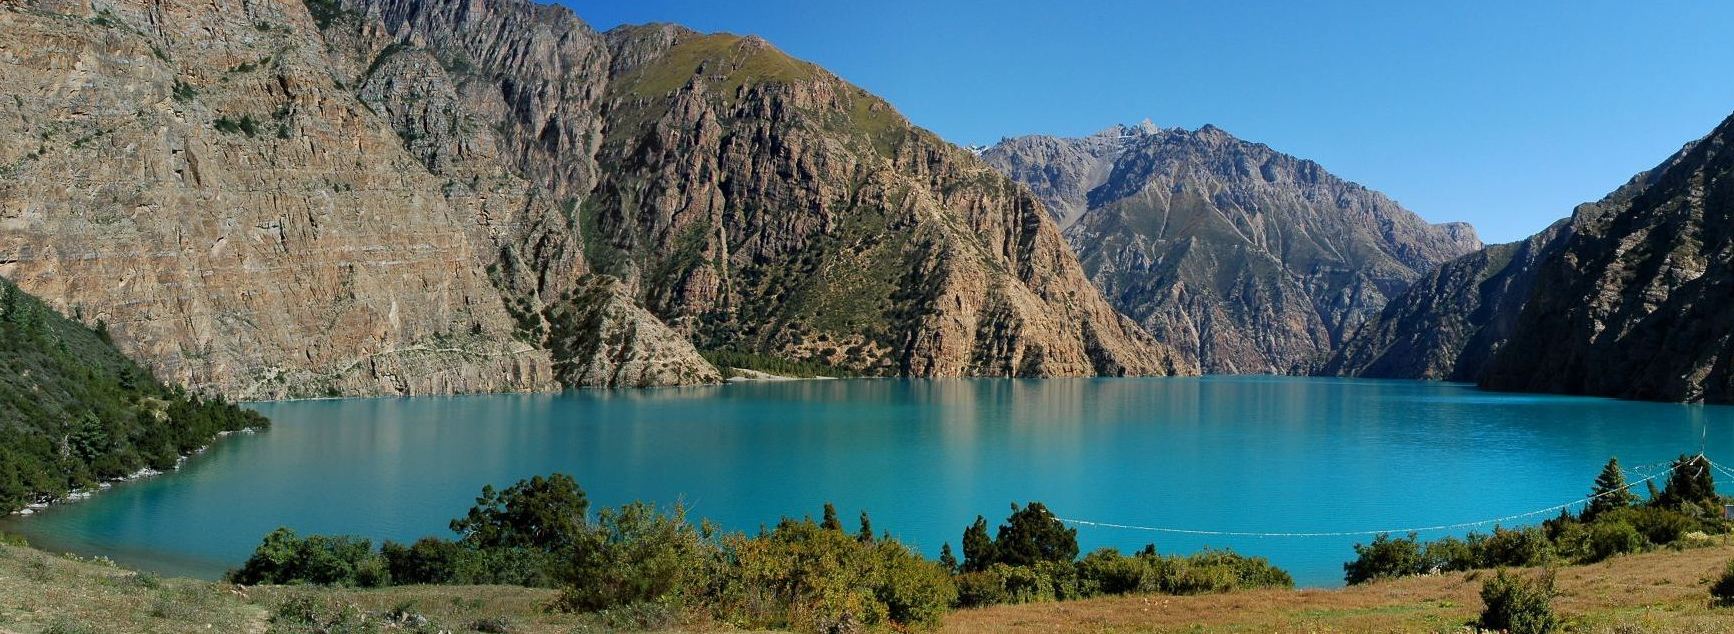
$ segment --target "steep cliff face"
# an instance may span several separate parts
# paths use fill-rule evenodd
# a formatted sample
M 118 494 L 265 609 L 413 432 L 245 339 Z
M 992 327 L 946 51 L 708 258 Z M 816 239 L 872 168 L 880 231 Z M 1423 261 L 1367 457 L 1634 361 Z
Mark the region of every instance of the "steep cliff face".
M 565 10 L 514 2 L 471 3 L 382 0 L 350 3 L 326 31 L 329 41 L 367 35 L 391 41 L 361 48 L 421 49 L 446 68 L 462 111 L 495 132 L 513 172 L 554 196 L 571 215 L 587 272 L 621 281 L 619 288 L 670 328 L 706 349 L 749 352 L 824 363 L 864 374 L 1035 376 L 1182 372 L 1191 369 L 1113 309 L 1092 288 L 1038 201 L 970 155 L 909 124 L 886 103 L 816 67 L 789 57 L 758 38 L 700 34 L 673 26 L 627 27 L 598 36 Z M 582 168 L 557 167 L 577 159 Z
M 1240 140 L 1211 125 L 1196 131 L 1160 130 L 1149 125 L 1116 127 L 1082 140 L 1034 136 L 1006 140 L 983 153 L 989 162 L 1044 196 L 1058 215 L 1089 276 L 1115 305 L 1210 373 L 1304 373 L 1316 370 L 1344 339 L 1425 271 L 1480 246 L 1467 224 L 1430 225 L 1378 193 L 1328 174 L 1319 165 Z
M 241 398 L 545 389 L 555 385 L 548 353 L 513 339 L 514 323 L 481 265 L 492 255 L 473 239 L 475 218 L 440 195 L 441 183 L 405 151 L 398 135 L 331 78 L 314 22 L 300 2 L 8 2 L 0 12 L 0 83 L 7 85 L 0 116 L 0 272 L 61 310 L 107 321 L 119 346 L 167 380 Z
M 580 186 L 596 179 L 591 142 L 580 138 L 575 151 L 558 133 L 529 148 L 515 148 L 514 133 L 526 124 L 501 114 L 514 111 L 511 91 L 479 89 L 481 82 L 470 80 L 472 66 L 465 51 L 450 52 L 444 60 L 423 48 L 388 37 L 358 14 L 337 12 L 327 17 L 325 35 L 333 65 L 364 103 L 390 123 L 410 153 L 443 182 L 440 193 L 454 206 L 467 211 L 477 220 L 470 231 L 477 242 L 490 245 L 483 263 L 518 324 L 517 337 L 548 349 L 554 356 L 555 376 L 563 385 L 589 387 L 637 387 L 720 382 L 721 376 L 683 336 L 665 327 L 610 276 L 593 274 L 585 259 L 573 198 L 559 196 L 576 180 Z M 555 65 L 596 60 L 593 50 L 581 45 L 576 52 L 539 43 L 530 48 L 556 51 L 543 61 Z M 576 29 L 560 34 L 562 41 L 583 43 L 589 31 Z M 527 111 L 561 116 L 531 103 Z M 594 118 L 593 113 L 580 110 L 583 122 Z
M 1522 242 L 1491 247 L 1449 262 L 1391 302 L 1378 318 L 1359 331 L 1325 369 L 1328 374 L 1474 381 L 1498 389 L 1585 393 L 1650 399 L 1729 401 L 1723 370 L 1729 354 L 1727 335 L 1703 311 L 1723 310 L 1728 237 L 1704 226 L 1717 223 L 1728 202 L 1718 190 L 1730 161 L 1721 156 L 1727 122 L 1714 133 L 1687 146 L 1655 168 L 1640 174 L 1599 201 L 1578 206 L 1571 217 Z
M 1458 381 L 1475 381 L 1481 376 L 1492 356 L 1510 337 L 1519 312 L 1533 290 L 1537 266 L 1558 250 L 1558 242 L 1572 230 L 1569 221 L 1562 220 L 1543 232 L 1521 242 L 1493 245 L 1446 263 L 1421 278 L 1387 304 L 1378 316 L 1360 327 L 1321 370 L 1320 374 Z
M 1709 133 L 1590 212 L 1574 214 L 1572 233 L 1561 241 L 1558 252 L 1538 268 L 1534 291 L 1518 317 L 1509 342 L 1496 353 L 1480 383 L 1494 389 L 1595 394 L 1645 399 L 1722 402 L 1734 401 L 1734 321 L 1728 318 L 1734 311 L 1734 151 L 1727 145 L 1734 136 L 1733 116 Z
M 658 385 L 717 381 L 695 344 L 829 363 L 863 372 L 928 376 L 1166 373 L 1189 369 L 1093 291 L 1038 202 L 967 154 L 915 129 L 881 101 L 756 39 L 701 35 L 673 26 L 596 33 L 564 8 L 519 2 L 105 0 L 89 4 L 44 0 L 0 5 L 0 82 L 0 272 L 58 308 L 109 324 L 118 345 L 169 381 L 238 398 L 555 389 L 562 385 Z

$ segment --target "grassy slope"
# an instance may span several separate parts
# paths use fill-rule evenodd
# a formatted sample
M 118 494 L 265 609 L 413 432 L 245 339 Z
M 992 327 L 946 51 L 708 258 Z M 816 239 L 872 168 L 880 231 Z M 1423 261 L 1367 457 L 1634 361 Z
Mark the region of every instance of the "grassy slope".
M 555 596 L 552 590 L 489 586 L 411 586 L 372 590 L 353 590 L 286 587 L 247 587 L 185 579 L 161 579 L 93 561 L 64 558 L 28 548 L 0 544 L 0 632 L 30 634 L 41 632 L 114 632 L 141 633 L 207 631 L 216 632 L 313 632 L 318 628 L 295 619 L 275 617 L 283 603 L 296 597 L 310 597 L 322 616 L 366 614 L 366 622 L 356 629 L 330 628 L 336 631 L 370 631 L 368 624 L 390 631 L 415 632 L 416 628 L 388 629 L 384 620 L 391 611 L 403 606 L 429 620 L 421 631 L 471 632 L 479 621 L 505 620 L 513 633 L 568 633 L 587 621 L 584 617 L 544 612 L 543 608 Z
M 959 611 L 947 616 L 946 630 L 958 632 L 1459 632 L 1476 619 L 1482 606 L 1479 593 L 1486 570 L 1375 583 L 1336 590 L 1267 590 L 1189 597 L 1133 596 L 1060 603 L 1018 605 Z M 1560 568 L 1558 578 L 1561 595 L 1553 605 L 1575 632 L 1610 632 L 1683 633 L 1734 631 L 1734 609 L 1712 608 L 1709 603 L 1708 586 L 1734 554 L 1734 541 L 1719 546 L 1616 557 L 1600 564 Z
M 402 605 L 428 619 L 427 631 L 470 632 L 479 621 L 505 619 L 513 632 L 540 633 L 607 630 L 598 618 L 544 612 L 553 591 L 512 587 L 414 586 L 369 590 L 239 587 L 182 579 L 157 579 L 99 563 L 66 559 L 26 548 L 0 545 L 0 632 L 310 632 L 310 625 L 272 616 L 292 597 L 311 598 L 322 614 L 364 614 L 373 625 Z M 1480 581 L 1487 571 L 1398 580 L 1338 590 L 1275 590 L 1189 597 L 1141 596 L 998 607 L 955 612 L 946 619 L 947 632 L 1458 632 L 1478 614 Z M 1560 569 L 1557 610 L 1573 624 L 1573 632 L 1734 632 L 1734 611 L 1708 605 L 1707 584 L 1734 553 L 1734 542 L 1719 546 L 1618 557 L 1601 564 Z

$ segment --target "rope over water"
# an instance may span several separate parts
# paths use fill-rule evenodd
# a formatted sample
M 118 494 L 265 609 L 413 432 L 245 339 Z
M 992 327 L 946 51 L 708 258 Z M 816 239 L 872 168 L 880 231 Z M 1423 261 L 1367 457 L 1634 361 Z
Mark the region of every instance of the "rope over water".
M 1213 536 L 1273 538 L 1297 538 L 1375 536 L 1383 534 L 1400 534 L 1444 531 L 1505 523 L 1510 521 L 1558 512 L 1603 497 L 1626 491 L 1669 474 L 1676 469 L 1675 465 L 1641 479 L 1628 483 L 1624 487 L 1589 496 L 1570 502 L 1522 513 L 1476 521 L 1428 526 L 1372 530 L 1305 532 L 1267 532 L 1194 529 L 1123 524 L 1057 517 L 1061 521 L 1072 525 L 1175 534 Z M 1711 461 L 1701 452 L 1697 457 L 1702 459 L 1723 474 L 1734 479 L 1734 472 Z

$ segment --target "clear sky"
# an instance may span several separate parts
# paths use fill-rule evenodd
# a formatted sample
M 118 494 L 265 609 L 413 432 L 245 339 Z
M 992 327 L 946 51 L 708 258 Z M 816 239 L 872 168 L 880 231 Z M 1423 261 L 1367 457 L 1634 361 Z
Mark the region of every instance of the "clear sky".
M 849 2 L 778 0 L 563 0 L 599 30 L 627 23 L 677 22 L 699 30 L 756 34 L 887 99 L 914 122 L 960 144 L 992 143 L 1001 137 L 1033 133 L 1081 135 L 1115 124 L 1150 119 L 1164 127 L 1215 124 L 1237 135 L 1319 163 L 1339 175 L 1385 192 L 1431 221 L 1471 221 L 1488 243 L 1519 239 L 1568 214 L 1574 204 L 1598 198 L 1715 126 L 1734 109 L 1734 2 L 1476 2 L 1135 2 L 857 0 Z

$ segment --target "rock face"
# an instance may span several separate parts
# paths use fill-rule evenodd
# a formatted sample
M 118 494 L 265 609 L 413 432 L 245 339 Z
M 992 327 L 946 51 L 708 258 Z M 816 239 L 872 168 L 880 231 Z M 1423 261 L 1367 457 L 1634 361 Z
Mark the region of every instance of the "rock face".
M 1103 374 L 1167 374 L 1191 369 L 1135 325 L 1117 314 L 1092 288 L 1038 201 L 966 152 L 912 126 L 883 101 L 810 64 L 790 58 L 758 38 L 701 34 L 675 26 L 626 27 L 598 35 L 564 9 L 507 1 L 349 0 L 324 31 L 329 42 L 350 42 L 351 60 L 389 58 L 384 62 L 345 64 L 368 75 L 388 70 L 409 51 L 442 64 L 461 118 L 495 134 L 506 164 L 568 211 L 584 257 L 581 268 L 622 282 L 617 288 L 674 331 L 705 349 L 737 351 L 817 362 L 860 373 L 923 376 L 1069 376 Z M 579 313 L 521 303 L 557 330 L 549 312 Z M 537 266 L 536 258 L 522 258 L 511 269 Z
M 1079 140 L 1040 136 L 1008 139 L 984 152 L 983 158 L 1045 198 L 1092 280 L 1116 306 L 1210 373 L 1309 373 L 1320 367 L 1344 339 L 1414 280 L 1439 264 L 1482 246 L 1466 224 L 1430 225 L 1381 194 L 1330 175 L 1319 166 L 1234 137 L 1211 125 L 1195 131 L 1161 130 L 1147 122 L 1137 127 L 1118 126 Z
M 677 27 L 643 27 L 598 34 L 564 8 L 512 1 L 117 0 L 79 3 L 45 0 L 0 6 L 0 82 L 0 272 L 59 309 L 108 322 L 117 344 L 169 381 L 238 398 L 556 389 L 562 385 L 657 385 L 717 381 L 699 346 L 820 361 L 862 372 L 917 375 L 1068 375 L 1183 372 L 1191 369 L 1095 293 L 1040 203 L 971 155 L 911 126 L 881 100 L 751 38 L 700 35 Z
M 471 237 L 476 218 L 441 194 L 441 183 L 406 152 L 398 135 L 331 78 L 312 18 L 297 4 L 217 0 L 213 2 L 9 3 L 0 10 L 0 79 L 7 87 L 0 119 L 0 272 L 59 309 L 107 322 L 118 345 L 167 380 L 239 398 L 546 389 L 556 386 L 548 353 L 511 337 L 515 324 L 481 266 L 493 253 Z
M 1493 245 L 1441 265 L 1387 303 L 1378 316 L 1362 325 L 1321 370 L 1320 374 L 1474 382 L 1481 376 L 1494 353 L 1510 338 L 1518 314 L 1534 287 L 1536 266 L 1557 251 L 1559 240 L 1572 230 L 1569 221 L 1560 221 L 1545 231 L 1521 242 Z
M 1480 383 L 1492 389 L 1594 394 L 1654 400 L 1734 402 L 1734 285 L 1734 148 L 1734 118 L 1730 117 L 1710 133 L 1592 209 L 1574 214 L 1572 233 L 1562 239 L 1557 252 L 1537 269 L 1534 291 L 1518 317 L 1509 342 L 1496 353 Z
M 1727 228 L 1734 205 L 1729 176 L 1734 164 L 1726 149 L 1734 118 L 1703 139 L 1690 144 L 1654 169 L 1638 175 L 1599 202 L 1578 206 L 1572 216 L 1521 243 L 1495 246 L 1449 263 L 1390 303 L 1379 319 L 1367 325 L 1325 369 L 1330 373 L 1399 378 L 1438 378 L 1477 382 L 1494 389 L 1592 394 L 1656 400 L 1728 402 L 1734 399 L 1730 375 L 1730 325 L 1724 317 L 1734 308 L 1734 239 Z

